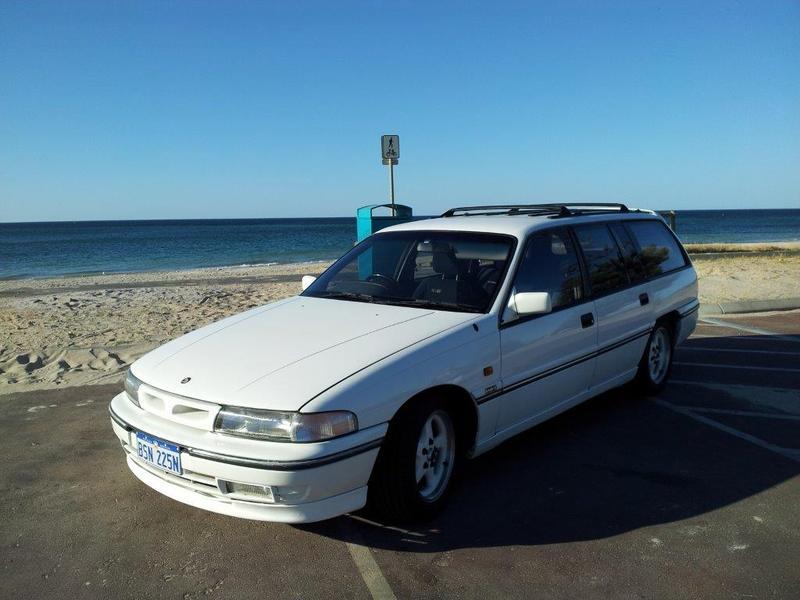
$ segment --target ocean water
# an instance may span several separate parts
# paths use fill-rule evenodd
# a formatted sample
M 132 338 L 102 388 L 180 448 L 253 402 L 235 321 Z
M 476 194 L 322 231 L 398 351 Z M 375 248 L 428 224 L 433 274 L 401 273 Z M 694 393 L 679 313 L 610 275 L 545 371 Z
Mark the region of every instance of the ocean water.
M 764 210 L 712 210 L 676 211 L 676 231 L 683 243 L 713 243 L 800 241 L 800 209 Z
M 66 222 L 50 223 L 0 223 L 0 279 L 73 275 L 91 273 L 135 272 L 253 264 L 288 263 L 335 259 L 351 247 L 355 239 L 355 218 L 314 218 L 310 219 L 272 219 Z M 677 233 L 684 242 L 752 242 L 800 240 L 800 209 L 781 210 L 683 211 L 677 212 Z
M 183 220 L 115 221 L 0 224 L 0 278 L 42 277 L 93 273 L 134 272 L 221 266 L 300 262 L 334 259 L 351 247 L 355 238 L 355 218 L 317 218 L 307 219 Z

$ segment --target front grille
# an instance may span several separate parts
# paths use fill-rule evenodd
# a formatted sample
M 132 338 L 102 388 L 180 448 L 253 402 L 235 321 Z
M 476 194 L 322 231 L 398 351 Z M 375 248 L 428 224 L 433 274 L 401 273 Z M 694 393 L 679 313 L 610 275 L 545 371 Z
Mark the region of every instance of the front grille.
M 171 421 L 193 428 L 209 431 L 213 430 L 214 421 L 220 409 L 219 405 L 176 395 L 143 384 L 140 388 L 138 398 L 141 408 L 145 411 Z

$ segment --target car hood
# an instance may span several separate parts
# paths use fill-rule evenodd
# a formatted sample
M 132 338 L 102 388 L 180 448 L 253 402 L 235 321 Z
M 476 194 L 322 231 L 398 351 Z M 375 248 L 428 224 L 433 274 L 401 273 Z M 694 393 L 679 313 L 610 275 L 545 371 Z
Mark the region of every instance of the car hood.
M 474 319 L 476 315 L 471 314 L 308 297 L 295 297 L 258 308 L 217 322 L 168 343 L 145 355 L 132 366 L 133 373 L 146 384 L 175 394 L 221 404 L 280 410 L 298 410 L 312 398 L 362 369 L 390 355 L 431 336 Z

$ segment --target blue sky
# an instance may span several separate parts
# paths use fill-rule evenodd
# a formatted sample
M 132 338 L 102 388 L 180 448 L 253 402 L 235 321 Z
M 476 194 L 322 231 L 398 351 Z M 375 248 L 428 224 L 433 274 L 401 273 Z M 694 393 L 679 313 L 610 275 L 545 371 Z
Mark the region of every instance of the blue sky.
M 800 208 L 800 2 L 456 2 L 146 2 L 4 2 L 0 3 L 0 221 L 165 218 L 259 217 L 352 215 L 358 205 L 386 201 L 388 176 L 379 159 L 379 135 L 399 133 L 402 153 L 397 173 L 398 200 L 412 205 L 418 214 L 433 214 L 453 205 L 495 202 L 614 201 L 655 208 Z

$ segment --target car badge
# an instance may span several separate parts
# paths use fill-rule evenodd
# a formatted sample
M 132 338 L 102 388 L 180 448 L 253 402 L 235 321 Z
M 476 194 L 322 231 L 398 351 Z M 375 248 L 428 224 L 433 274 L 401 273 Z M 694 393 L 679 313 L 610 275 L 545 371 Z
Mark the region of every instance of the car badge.
M 185 384 L 191 381 L 191 377 L 184 377 L 180 382 L 181 384 Z

